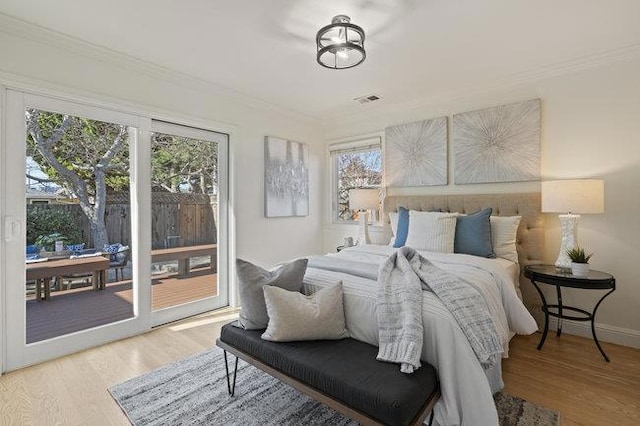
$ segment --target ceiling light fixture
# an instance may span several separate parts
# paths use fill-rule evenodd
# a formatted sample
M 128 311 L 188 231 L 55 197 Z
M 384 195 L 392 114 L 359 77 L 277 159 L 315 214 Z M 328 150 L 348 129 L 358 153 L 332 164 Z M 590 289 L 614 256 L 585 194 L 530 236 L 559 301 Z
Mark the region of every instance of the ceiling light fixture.
M 366 57 L 366 53 L 364 47 L 365 34 L 362 28 L 351 23 L 349 17 L 345 15 L 337 15 L 332 19 L 332 23 L 320 29 L 316 35 L 317 51 L 317 62 L 324 67 L 332 69 L 345 69 L 355 67 L 364 61 Z

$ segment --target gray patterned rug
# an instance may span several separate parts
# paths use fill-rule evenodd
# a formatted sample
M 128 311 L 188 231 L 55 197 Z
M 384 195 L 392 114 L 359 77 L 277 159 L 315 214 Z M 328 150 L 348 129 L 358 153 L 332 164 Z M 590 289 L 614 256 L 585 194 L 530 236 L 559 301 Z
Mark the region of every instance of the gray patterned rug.
M 301 425 L 357 425 L 353 421 L 304 395 L 241 360 L 239 361 L 235 397 L 230 398 L 228 394 L 222 350 L 215 348 L 173 363 L 122 383 L 109 389 L 114 398 L 134 425 Z M 552 411 L 506 394 L 498 393 L 495 398 L 501 426 L 557 426 L 558 414 Z

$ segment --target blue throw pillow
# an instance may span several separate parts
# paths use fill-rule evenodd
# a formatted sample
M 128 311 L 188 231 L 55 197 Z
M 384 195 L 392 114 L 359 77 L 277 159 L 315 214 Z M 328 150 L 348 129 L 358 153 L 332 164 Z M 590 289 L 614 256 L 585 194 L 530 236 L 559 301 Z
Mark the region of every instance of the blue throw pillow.
M 105 245 L 104 246 L 102 251 L 109 254 L 110 262 L 116 262 L 118 261 L 117 256 L 117 254 L 123 246 L 119 243 L 115 243 L 117 244 Z
M 122 246 L 120 243 L 115 243 L 117 244 L 105 245 L 104 246 L 102 251 L 110 254 L 114 254 L 118 252 Z
M 398 207 L 398 222 L 396 234 L 396 238 L 393 247 L 396 248 L 402 247 L 405 245 L 408 233 L 409 223 L 409 210 L 403 207 Z
M 454 245 L 454 253 L 468 254 L 488 258 L 495 258 L 496 256 L 493 250 L 491 234 L 491 229 L 490 218 L 492 211 L 491 207 L 470 215 L 464 216 L 458 216 L 456 226 Z
M 83 251 L 85 244 L 86 243 L 81 243 L 79 244 L 71 245 L 67 245 L 65 248 L 65 249 L 74 253 L 74 254 L 78 254 Z

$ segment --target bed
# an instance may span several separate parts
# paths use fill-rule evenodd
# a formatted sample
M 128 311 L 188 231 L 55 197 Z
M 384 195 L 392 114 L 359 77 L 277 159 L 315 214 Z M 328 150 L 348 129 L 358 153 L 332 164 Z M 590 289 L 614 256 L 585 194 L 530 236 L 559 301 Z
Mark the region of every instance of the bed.
M 500 258 L 490 259 L 464 254 L 452 254 L 418 251 L 422 256 L 477 288 L 485 297 L 503 342 L 503 357 L 508 357 L 508 343 L 513 334 L 530 334 L 537 330 L 537 325 L 522 302 L 519 284 L 521 266 L 538 263 L 543 241 L 543 233 L 539 193 L 525 194 L 428 196 L 393 196 L 385 198 L 384 209 L 388 227 L 388 212 L 394 212 L 401 206 L 411 210 L 471 213 L 489 207 L 493 208 L 493 216 L 522 216 L 516 237 L 517 259 L 510 261 Z M 435 423 L 441 425 L 498 425 L 492 394 L 503 388 L 500 362 L 488 369 L 483 369 L 456 321 L 433 293 L 424 291 L 422 305 L 422 317 L 424 329 L 424 340 L 421 359 L 433 365 L 438 370 L 443 396 L 435 406 Z M 346 323 L 352 338 L 375 345 L 379 342 L 375 310 L 376 296 L 376 270 L 396 248 L 386 244 L 354 247 L 330 254 L 323 258 L 311 258 L 303 283 L 303 292 L 311 293 L 342 280 Z

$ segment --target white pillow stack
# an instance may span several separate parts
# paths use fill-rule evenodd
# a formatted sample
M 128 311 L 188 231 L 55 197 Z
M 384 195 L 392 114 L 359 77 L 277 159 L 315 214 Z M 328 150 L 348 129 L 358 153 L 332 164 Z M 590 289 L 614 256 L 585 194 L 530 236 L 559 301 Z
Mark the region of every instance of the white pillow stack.
M 409 210 L 409 226 L 407 239 L 405 245 L 420 250 L 445 253 L 454 253 L 455 232 L 458 213 L 428 212 Z M 493 250 L 496 256 L 514 262 L 518 262 L 518 255 L 516 245 L 516 238 L 518 229 L 522 216 L 495 216 L 490 216 L 491 235 Z M 393 245 L 397 234 L 398 212 L 390 212 L 389 217 L 393 235 L 389 244 Z

